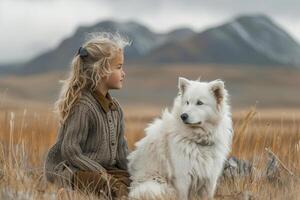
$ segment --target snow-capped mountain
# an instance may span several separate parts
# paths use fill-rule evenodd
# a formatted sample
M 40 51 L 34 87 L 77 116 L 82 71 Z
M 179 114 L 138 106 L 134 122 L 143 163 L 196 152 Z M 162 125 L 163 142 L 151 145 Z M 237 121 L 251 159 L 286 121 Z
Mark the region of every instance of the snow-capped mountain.
M 267 17 L 263 15 L 256 15 L 254 16 L 245 16 L 239 17 L 227 23 L 217 27 L 211 28 L 203 32 L 197 34 L 185 40 L 176 42 L 170 42 L 163 45 L 148 54 L 147 60 L 159 62 L 185 62 L 214 63 L 237 64 L 273 65 L 277 65 L 300 66 L 300 46 L 291 36 Z

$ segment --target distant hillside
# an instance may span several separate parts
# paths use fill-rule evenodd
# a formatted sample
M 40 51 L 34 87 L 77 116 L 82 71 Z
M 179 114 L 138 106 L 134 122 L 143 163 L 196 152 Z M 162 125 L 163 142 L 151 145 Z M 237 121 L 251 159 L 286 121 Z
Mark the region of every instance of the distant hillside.
M 57 48 L 38 56 L 30 61 L 12 69 L 3 67 L 0 71 L 0 74 L 11 72 L 15 73 L 28 74 L 40 73 L 55 70 L 66 70 L 69 66 L 72 58 L 83 41 L 86 34 L 91 32 L 104 31 L 119 32 L 123 35 L 127 36 L 132 42 L 131 46 L 126 48 L 125 53 L 127 63 L 137 63 L 148 64 L 159 67 L 159 63 L 199 63 L 234 64 L 245 65 L 276 66 L 293 66 L 300 67 L 300 45 L 286 32 L 265 15 L 254 15 L 250 16 L 240 16 L 225 24 L 197 33 L 188 28 L 184 28 L 176 29 L 164 34 L 154 32 L 142 25 L 132 21 L 123 23 L 107 20 L 91 26 L 83 26 L 78 28 L 74 35 L 64 40 Z
M 122 90 L 112 90 L 112 95 L 118 99 L 122 105 L 132 105 L 133 107 L 147 105 L 153 105 L 161 107 L 171 106 L 173 102 L 173 98 L 177 95 L 177 84 L 178 76 L 182 76 L 191 79 L 196 79 L 201 75 L 201 80 L 206 81 L 221 79 L 224 81 L 230 95 L 230 100 L 232 108 L 248 108 L 255 105 L 259 108 L 300 108 L 300 93 L 298 92 L 300 83 L 300 70 L 293 68 L 288 69 L 280 68 L 268 68 L 256 66 L 240 66 L 239 68 L 230 65 L 222 66 L 192 64 L 161 64 L 159 69 L 152 67 L 137 65 L 132 65 L 126 69 L 126 78 Z M 58 81 L 67 78 L 68 71 L 52 71 L 54 72 L 35 74 L 23 76 L 8 75 L 0 78 L 0 109 L 7 105 L 14 106 L 17 104 L 23 107 L 33 101 L 34 105 L 38 103 L 45 103 L 52 106 L 57 99 L 62 85 Z M 136 114 L 136 110 L 132 110 L 131 113 Z

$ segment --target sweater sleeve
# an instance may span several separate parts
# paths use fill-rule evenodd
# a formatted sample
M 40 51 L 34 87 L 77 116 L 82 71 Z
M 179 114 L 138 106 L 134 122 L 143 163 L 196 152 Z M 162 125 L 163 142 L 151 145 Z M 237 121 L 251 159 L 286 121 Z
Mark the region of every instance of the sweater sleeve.
M 89 111 L 86 105 L 78 104 L 80 105 L 75 105 L 72 109 L 72 111 L 68 117 L 65 123 L 65 132 L 62 143 L 61 150 L 62 156 L 71 164 L 77 168 L 81 170 L 96 171 L 106 171 L 104 167 L 103 167 L 97 162 L 84 155 L 81 148 L 80 143 L 85 143 L 85 139 L 87 138 L 89 127 L 91 121 Z
M 127 140 L 126 140 L 124 132 L 125 132 L 125 125 L 123 113 L 122 108 L 121 111 L 121 117 L 120 132 L 120 136 L 118 144 L 117 155 L 117 166 L 121 169 L 127 170 L 127 165 L 128 161 L 127 159 L 128 153 L 128 149 Z

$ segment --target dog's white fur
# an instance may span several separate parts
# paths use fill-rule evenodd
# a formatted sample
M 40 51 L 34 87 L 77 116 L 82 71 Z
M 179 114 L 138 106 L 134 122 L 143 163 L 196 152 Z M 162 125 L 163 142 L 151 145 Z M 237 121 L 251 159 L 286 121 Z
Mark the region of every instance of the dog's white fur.
M 136 143 L 136 148 L 128 157 L 129 162 L 128 166 L 132 181 L 129 197 L 139 199 L 143 197 L 154 198 L 161 196 L 167 196 L 175 192 L 178 199 L 183 200 L 205 198 L 213 198 L 218 178 L 222 171 L 224 162 L 230 150 L 233 132 L 230 108 L 227 102 L 228 95 L 223 82 L 219 80 L 208 82 L 193 81 L 179 77 L 178 85 L 179 89 L 178 95 L 175 99 L 171 113 L 166 109 L 163 113 L 161 119 L 157 119 L 145 129 L 146 135 L 144 138 Z M 187 113 L 188 117 L 185 122 L 180 118 L 183 113 Z

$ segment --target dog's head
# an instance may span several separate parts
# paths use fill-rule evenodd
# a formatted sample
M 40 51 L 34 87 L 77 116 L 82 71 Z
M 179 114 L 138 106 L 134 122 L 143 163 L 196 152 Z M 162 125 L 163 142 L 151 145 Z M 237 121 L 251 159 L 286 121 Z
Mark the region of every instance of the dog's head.
M 194 81 L 181 77 L 179 77 L 178 82 L 179 95 L 177 98 L 177 105 L 176 107 L 178 116 L 183 123 L 188 126 L 194 128 L 199 128 L 203 127 L 208 123 L 212 125 L 216 124 L 219 120 L 226 100 L 227 92 L 224 87 L 224 82 L 218 79 L 210 82 L 200 82 L 200 80 Z

